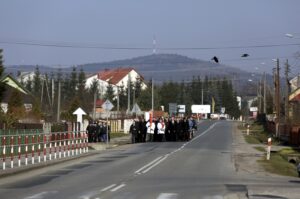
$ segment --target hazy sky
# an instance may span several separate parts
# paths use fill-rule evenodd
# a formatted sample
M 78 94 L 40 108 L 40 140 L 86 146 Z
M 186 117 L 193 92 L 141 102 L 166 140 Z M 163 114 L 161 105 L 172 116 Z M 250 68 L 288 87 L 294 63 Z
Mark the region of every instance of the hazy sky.
M 300 67 L 300 60 L 295 59 L 295 52 L 300 51 L 300 0 L 294 0 L 108 0 L 1 0 L 0 7 L 0 48 L 4 49 L 5 65 L 33 64 L 57 66 L 58 65 L 66 66 L 89 63 L 109 61 L 151 54 L 153 36 L 155 35 L 157 43 L 158 53 L 173 53 L 182 54 L 194 58 L 209 60 L 214 56 L 219 57 L 221 63 L 252 71 L 266 71 L 270 73 L 275 64 L 270 59 L 278 57 L 283 61 L 288 58 L 293 68 L 292 72 L 296 73 Z M 245 48 L 248 46 L 263 46 L 275 44 L 299 44 L 299 45 L 261 48 Z M 196 50 L 162 50 L 158 48 L 201 48 Z M 293 39 L 283 36 L 287 33 L 292 33 L 296 36 Z M 251 57 L 244 59 L 240 58 L 242 53 L 248 53 Z M 42 46 L 23 45 L 19 43 L 37 44 Z M 66 45 L 71 47 L 53 47 Z M 102 49 L 111 48 L 125 48 L 123 49 Z M 228 48 L 239 46 L 244 48 Z M 216 49 L 200 49 L 202 48 L 218 48 Z M 137 47 L 144 49 L 133 50 Z M 82 48 L 84 47 L 97 47 L 95 48 Z

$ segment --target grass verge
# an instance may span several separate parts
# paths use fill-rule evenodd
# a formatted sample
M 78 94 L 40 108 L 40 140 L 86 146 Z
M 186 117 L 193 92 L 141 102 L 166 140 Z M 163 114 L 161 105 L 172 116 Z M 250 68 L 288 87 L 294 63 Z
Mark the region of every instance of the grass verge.
M 118 132 L 116 133 L 111 133 L 110 135 L 111 139 L 114 138 L 122 137 L 130 135 L 128 134 Z
M 288 156 L 292 155 L 292 156 L 296 155 L 300 155 L 299 151 L 295 150 L 291 148 L 285 148 L 277 152 L 271 153 L 270 160 L 266 160 L 265 158 L 257 161 L 264 167 L 266 171 L 277 174 L 286 176 L 290 176 L 297 177 L 298 175 L 296 168 L 296 165 L 288 162 Z
M 255 149 L 261 152 L 266 152 L 265 148 L 263 147 L 254 147 Z

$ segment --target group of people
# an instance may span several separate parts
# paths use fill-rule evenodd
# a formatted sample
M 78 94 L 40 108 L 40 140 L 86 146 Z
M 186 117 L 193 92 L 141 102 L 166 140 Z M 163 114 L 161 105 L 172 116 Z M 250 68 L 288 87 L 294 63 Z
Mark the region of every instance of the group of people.
M 88 142 L 106 142 L 108 138 L 108 141 L 110 141 L 110 128 L 111 127 L 107 126 L 106 122 L 90 122 L 86 129 L 88 136 Z
M 133 120 L 133 122 L 130 127 L 130 132 L 132 136 L 132 143 L 144 142 L 149 141 L 159 142 L 166 141 L 173 141 L 171 142 L 180 141 L 187 141 L 193 138 L 193 133 L 197 126 L 196 121 L 193 117 L 187 118 L 186 117 L 182 118 L 177 118 L 173 117 L 169 118 L 164 118 L 162 117 L 157 119 L 153 118 L 152 120 L 146 121 L 143 119 L 138 120 L 138 119 Z

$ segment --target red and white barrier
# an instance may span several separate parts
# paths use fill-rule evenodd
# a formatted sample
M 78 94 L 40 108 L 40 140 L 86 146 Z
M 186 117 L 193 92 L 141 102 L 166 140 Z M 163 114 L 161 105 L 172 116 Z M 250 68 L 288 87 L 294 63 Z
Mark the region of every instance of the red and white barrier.
M 35 152 L 34 154 L 35 150 L 35 144 L 34 146 L 35 140 L 34 135 L 32 135 L 32 144 L 31 142 L 32 146 L 32 155 L 31 160 L 32 158 L 32 164 L 34 164 L 34 160 Z
M 11 152 L 11 168 L 13 168 L 14 164 L 13 159 L 14 161 L 14 136 L 11 136 L 10 142 Z
M 70 135 L 72 135 L 72 156 L 74 156 L 74 141 L 75 135 L 74 137 L 75 133 L 74 132 Z
M 3 137 L 2 138 L 3 152 L 2 151 L 3 158 L 2 156 L 3 160 L 3 170 L 7 169 L 6 168 L 6 137 L 5 136 Z
M 75 133 L 75 143 L 76 151 L 76 155 L 78 155 L 78 133 Z
M 49 146 L 49 159 L 51 162 L 52 158 L 52 136 L 50 137 Z
M 58 137 L 59 137 L 59 160 L 61 158 L 61 154 L 62 142 L 62 133 L 60 133 Z
M 18 167 L 22 166 L 21 165 L 21 136 L 18 136 Z
M 28 165 L 28 137 L 26 134 L 25 139 L 25 165 Z
M 46 135 L 44 135 L 43 144 L 44 148 L 43 146 L 43 150 L 44 162 L 46 162 L 47 158 L 47 153 L 46 155 L 47 152 L 47 148 L 46 150 L 47 145 L 46 142 L 47 144 L 47 139 Z
M 70 155 L 70 147 L 71 143 L 70 139 L 71 137 L 69 131 L 67 134 L 68 136 L 67 143 L 68 147 L 67 145 L 68 150 L 67 148 L 68 152 L 68 158 Z
M 40 163 L 41 161 L 45 162 L 52 159 L 63 158 L 72 156 L 88 152 L 88 135 L 84 132 L 64 132 L 60 133 L 54 133 L 49 136 L 45 134 L 26 134 L 9 136 L 5 135 L 1 136 L 2 142 L 1 150 L 2 154 L 2 168 L 3 170 L 7 169 L 7 164 L 10 158 L 10 167 L 8 168 L 20 167 L 23 165 L 34 164 Z M 31 155 L 31 160 L 29 164 L 28 159 Z
M 54 134 L 54 159 L 57 159 L 57 134 Z

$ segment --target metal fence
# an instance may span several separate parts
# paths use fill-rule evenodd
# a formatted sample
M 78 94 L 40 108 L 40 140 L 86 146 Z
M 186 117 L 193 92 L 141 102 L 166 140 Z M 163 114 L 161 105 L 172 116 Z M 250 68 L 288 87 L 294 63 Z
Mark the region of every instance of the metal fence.
M 0 166 L 4 171 L 7 167 L 10 162 L 10 168 L 14 168 L 14 164 L 19 167 L 29 165 L 29 159 L 31 164 L 40 163 L 42 159 L 44 162 L 59 158 L 64 158 L 88 152 L 88 137 L 86 132 L 64 132 L 48 133 L 44 133 L 38 130 L 27 130 L 22 132 L 18 131 L 11 131 L 5 132 L 1 131 L 0 138 L 0 150 L 2 157 L 2 165 Z

